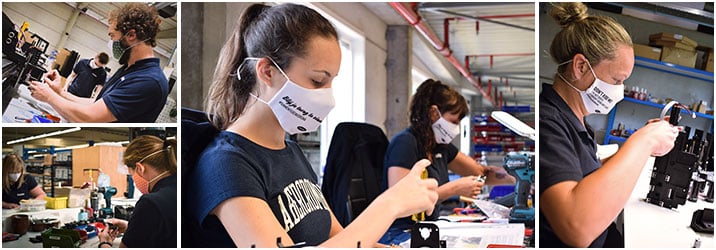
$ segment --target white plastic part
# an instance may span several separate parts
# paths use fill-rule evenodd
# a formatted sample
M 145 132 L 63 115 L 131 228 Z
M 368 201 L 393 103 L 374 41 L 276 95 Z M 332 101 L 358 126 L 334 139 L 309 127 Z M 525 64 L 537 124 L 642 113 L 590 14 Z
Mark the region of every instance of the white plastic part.
M 501 111 L 494 111 L 491 113 L 491 117 L 498 121 L 498 122 L 511 130 L 521 136 L 527 137 L 532 140 L 536 140 L 536 133 L 535 129 L 529 126 L 508 113 Z

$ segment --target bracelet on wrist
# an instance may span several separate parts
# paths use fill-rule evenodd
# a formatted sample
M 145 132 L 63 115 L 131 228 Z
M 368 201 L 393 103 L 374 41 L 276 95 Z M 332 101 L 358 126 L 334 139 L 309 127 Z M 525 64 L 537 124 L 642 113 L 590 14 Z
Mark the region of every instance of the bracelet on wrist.
M 100 242 L 98 246 L 98 248 L 102 248 L 103 244 L 104 246 L 105 244 L 110 246 L 111 247 L 112 247 L 112 243 L 111 242 L 107 242 L 105 240 L 104 242 Z

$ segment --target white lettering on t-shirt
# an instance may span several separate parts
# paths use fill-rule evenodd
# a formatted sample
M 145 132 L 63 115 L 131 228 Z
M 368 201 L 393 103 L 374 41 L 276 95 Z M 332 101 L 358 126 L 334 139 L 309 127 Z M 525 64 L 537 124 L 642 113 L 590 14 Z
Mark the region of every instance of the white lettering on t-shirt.
M 318 186 L 307 179 L 299 179 L 288 185 L 284 189 L 277 197 L 284 223 L 284 228 L 287 233 L 304 218 L 312 212 L 320 210 L 327 210 L 328 206 Z

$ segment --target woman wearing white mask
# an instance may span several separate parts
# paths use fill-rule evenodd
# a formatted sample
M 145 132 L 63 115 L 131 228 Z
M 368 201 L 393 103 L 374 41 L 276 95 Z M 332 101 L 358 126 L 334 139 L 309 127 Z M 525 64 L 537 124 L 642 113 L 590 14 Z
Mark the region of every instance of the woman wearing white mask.
M 540 96 L 539 129 L 539 144 L 540 236 L 540 247 L 608 247 L 623 244 L 613 222 L 623 208 L 633 189 L 637 179 L 649 156 L 660 156 L 670 152 L 679 129 L 657 119 L 638 130 L 624 143 L 618 152 L 607 160 L 601 161 L 596 157 L 596 145 L 593 131 L 584 121 L 584 117 L 591 114 L 607 114 L 623 96 L 624 82 L 631 74 L 634 62 L 631 38 L 621 25 L 607 17 L 588 15 L 586 6 L 581 3 L 562 3 L 554 5 L 549 13 L 563 28 L 553 39 L 550 49 L 552 59 L 559 64 L 554 84 L 543 84 Z
M 98 248 L 107 248 L 112 247 L 112 242 L 119 233 L 124 233 L 119 247 L 148 248 L 177 248 L 177 219 L 176 140 L 170 139 L 164 140 L 155 136 L 144 135 L 133 139 L 124 152 L 123 161 L 128 168 L 137 189 L 143 194 L 136 203 L 129 221 L 117 219 L 107 219 L 106 221 L 117 226 L 117 230 L 106 228 L 97 235 L 100 241 Z
M 432 165 L 427 168 L 429 178 L 435 178 L 438 182 L 438 202 L 435 206 L 434 213 L 427 215 L 426 220 L 434 220 L 438 218 L 439 203 L 455 195 L 459 195 L 476 198 L 485 183 L 479 180 L 480 176 L 487 176 L 487 184 L 514 183 L 514 177 L 508 175 L 503 168 L 491 166 L 483 166 L 457 149 L 451 142 L 460 132 L 459 121 L 467 115 L 468 109 L 467 103 L 462 95 L 450 87 L 432 79 L 428 79 L 421 84 L 412 98 L 410 106 L 410 127 L 395 135 L 392 139 L 387 149 L 384 164 L 384 178 L 387 182 L 387 186 L 391 187 L 403 179 L 410 172 L 412 167 L 419 159 L 424 158 L 431 160 Z M 388 232 L 384 235 L 380 242 L 384 244 L 398 244 L 410 238 L 410 234 L 405 232 L 415 223 L 411 217 L 404 217 L 395 221 Z M 448 169 L 464 177 L 450 182 L 448 178 Z
M 437 197 L 435 180 L 420 180 L 419 171 L 380 196 L 358 217 L 344 229 L 336 219 L 326 202 L 317 183 L 317 177 L 298 145 L 285 139 L 285 133 L 314 132 L 334 105 L 331 87 L 340 65 L 340 50 L 335 29 L 327 20 L 315 11 L 302 5 L 284 4 L 271 7 L 255 3 L 245 10 L 237 26 L 230 35 L 220 54 L 206 107 L 215 127 L 222 130 L 203 151 L 192 174 L 185 183 L 184 189 L 189 191 L 182 207 L 192 213 L 185 223 L 197 225 L 191 229 L 183 226 L 184 237 L 191 237 L 194 242 L 190 247 L 277 247 L 277 237 L 285 245 L 303 244 L 308 246 L 343 247 L 374 246 L 393 220 L 416 212 L 431 209 Z M 428 161 L 422 161 L 417 169 L 427 167 Z
M 20 157 L 14 154 L 10 154 L 4 157 L 2 165 L 2 181 L 3 185 L 2 202 L 2 207 L 5 209 L 10 209 L 19 208 L 20 201 L 26 199 L 34 199 L 43 200 L 46 196 L 45 192 L 32 176 L 26 174 L 24 162 Z

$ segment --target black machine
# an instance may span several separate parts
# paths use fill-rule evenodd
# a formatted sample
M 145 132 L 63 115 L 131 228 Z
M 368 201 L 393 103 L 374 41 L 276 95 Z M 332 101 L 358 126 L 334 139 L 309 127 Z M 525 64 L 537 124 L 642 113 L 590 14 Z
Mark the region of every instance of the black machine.
M 14 95 L 16 95 L 18 84 L 28 84 L 27 81 L 37 81 L 41 80 L 42 75 L 47 72 L 43 66 L 47 57 L 45 53 L 50 44 L 46 40 L 36 34 L 32 35 L 33 44 L 25 43 L 18 48 L 20 32 L 15 29 L 15 25 L 3 12 L 3 46 L 2 44 L 3 60 L 2 76 L 3 78 L 3 112 L 6 110 L 7 106 Z
M 709 134 L 704 135 L 704 132 L 700 130 L 695 130 L 693 136 L 689 138 L 691 128 L 685 127 L 684 131 L 680 132 L 675 141 L 673 149 L 667 154 L 655 159 L 650 185 L 650 190 L 646 197 L 645 201 L 667 208 L 677 208 L 678 205 L 683 205 L 687 200 L 696 201 L 699 190 L 706 187 L 707 180 L 700 176 L 706 176 L 697 173 L 713 172 L 713 136 Z M 669 123 L 676 126 L 678 122 L 683 106 L 676 104 L 671 109 Z M 711 180 L 711 186 L 713 186 L 713 180 Z M 710 190 L 712 198 L 713 190 Z

